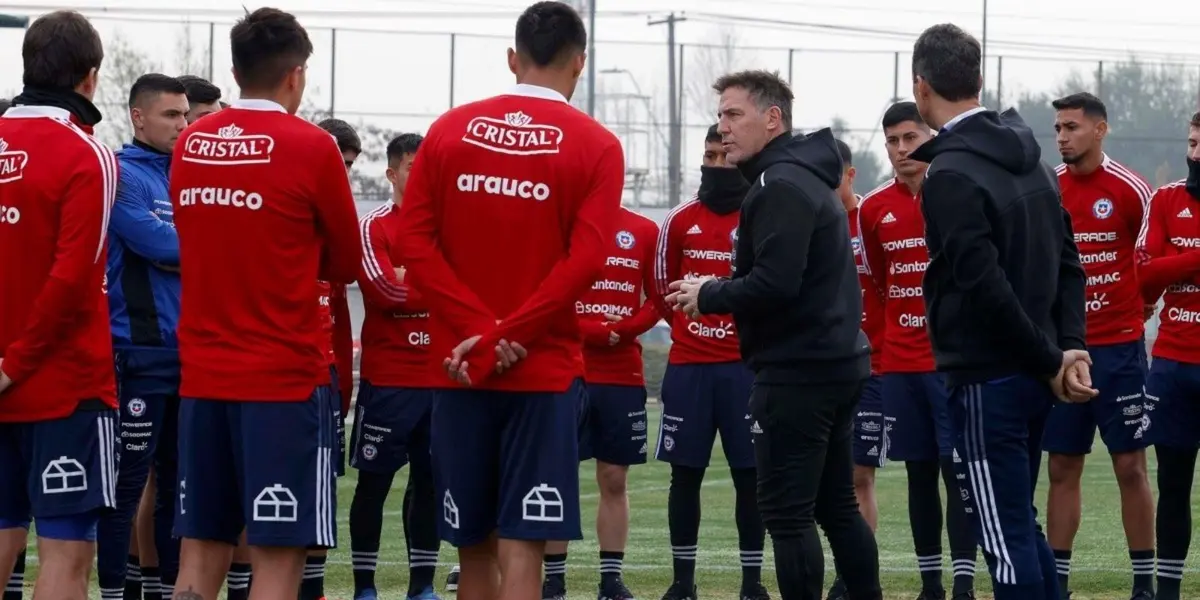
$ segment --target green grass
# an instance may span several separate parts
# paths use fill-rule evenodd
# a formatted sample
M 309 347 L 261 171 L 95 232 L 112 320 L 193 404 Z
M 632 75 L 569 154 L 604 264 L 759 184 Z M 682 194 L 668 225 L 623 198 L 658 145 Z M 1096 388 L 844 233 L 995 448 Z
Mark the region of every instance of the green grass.
M 1131 576 L 1119 511 L 1119 496 L 1106 452 L 1099 441 L 1084 473 L 1084 509 L 1082 526 L 1075 543 L 1072 574 L 1073 600 L 1127 600 Z M 628 487 L 631 507 L 631 531 L 625 562 L 627 584 L 641 599 L 657 600 L 671 583 L 671 559 L 668 539 L 666 502 L 670 468 L 652 458 L 647 465 L 632 468 Z M 703 512 L 697 568 L 697 581 L 702 598 L 737 598 L 740 578 L 732 483 L 718 446 L 703 489 Z M 883 587 L 888 600 L 915 599 L 919 588 L 906 509 L 906 486 L 903 465 L 896 463 L 878 472 L 877 487 L 880 515 L 878 539 Z M 593 528 L 598 496 L 594 482 L 594 462 L 580 465 L 585 540 L 571 544 L 568 579 L 569 597 L 573 600 L 595 599 L 598 551 Z M 397 479 L 385 509 L 384 532 L 376 582 L 385 599 L 403 599 L 407 580 L 403 535 L 399 517 L 405 479 L 403 472 Z M 356 475 L 352 468 L 338 484 L 339 547 L 330 553 L 326 587 L 329 600 L 349 600 L 353 595 L 347 515 Z M 437 581 L 440 590 L 450 566 L 455 562 L 453 549 L 443 546 Z M 777 598 L 769 541 L 763 580 Z M 988 579 L 981 555 L 977 589 L 980 598 L 990 598 Z M 1044 508 L 1047 485 L 1044 467 L 1038 489 L 1039 509 Z M 657 431 L 658 410 L 650 410 L 650 431 Z M 831 578 L 832 560 L 826 557 L 827 583 Z M 945 576 L 949 584 L 949 560 L 947 556 Z

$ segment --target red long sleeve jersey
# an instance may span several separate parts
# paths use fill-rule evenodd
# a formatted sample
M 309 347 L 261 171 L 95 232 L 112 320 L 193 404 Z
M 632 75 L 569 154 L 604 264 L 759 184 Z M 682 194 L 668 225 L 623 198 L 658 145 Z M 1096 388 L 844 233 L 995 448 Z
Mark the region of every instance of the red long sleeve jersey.
M 1147 272 L 1159 262 L 1165 262 L 1186 255 L 1197 257 L 1200 250 L 1200 202 L 1187 193 L 1184 180 L 1162 186 L 1153 195 L 1137 241 L 1139 266 Z M 1152 356 L 1191 364 L 1200 364 L 1200 348 L 1195 341 L 1200 338 L 1200 270 L 1193 265 L 1180 271 L 1162 295 L 1164 305 L 1160 313 L 1161 320 L 1152 352 Z
M 326 281 L 317 281 L 318 299 L 318 308 L 323 334 L 323 349 L 328 359 L 328 364 L 337 366 L 337 359 L 334 349 L 334 320 L 331 303 L 332 285 Z
M 848 212 L 849 225 L 859 282 L 862 293 L 863 314 L 861 327 L 868 338 L 871 348 L 871 367 L 872 373 L 880 373 L 883 342 L 884 323 L 883 318 L 883 304 L 864 265 L 862 253 L 862 243 L 858 229 L 858 207 Z
M 574 304 L 600 275 L 611 240 L 624 186 L 624 156 L 619 140 L 600 124 L 569 104 L 560 93 L 538 86 L 518 85 L 510 93 L 451 109 L 432 125 L 415 159 L 400 210 L 396 258 L 401 256 L 411 273 L 406 276 L 430 307 L 431 365 L 438 386 L 454 385 L 441 372 L 441 363 L 462 340 L 482 335 L 465 359 L 473 388 L 531 392 L 562 392 L 583 373 L 582 338 Z M 503 338 L 526 347 L 528 356 L 498 376 L 494 371 L 496 343 Z
M 580 318 L 584 336 L 585 379 L 590 383 L 618 385 L 641 386 L 645 384 L 641 345 L 638 337 L 659 321 L 661 300 L 657 299 L 653 271 L 655 247 L 659 232 L 656 222 L 626 209 L 621 209 L 617 221 L 616 234 L 611 238 L 609 252 L 601 276 L 576 304 L 576 311 Z M 608 345 L 610 331 L 620 335 L 617 345 Z M 620 316 L 622 320 L 616 323 L 608 323 L 605 314 Z
M 234 401 L 304 401 L 316 387 L 330 383 L 330 334 L 319 303 L 314 301 L 317 280 L 342 283 L 354 281 L 361 255 L 356 212 L 341 154 L 330 134 L 266 100 L 237 100 L 231 108 L 194 122 L 180 137 L 172 161 L 170 187 L 180 245 L 183 297 L 178 331 L 182 369 L 181 396 Z
M 432 357 L 430 353 L 429 312 L 411 289 L 406 289 L 396 276 L 395 267 L 403 266 L 392 262 L 391 253 L 396 247 L 390 234 L 398 225 L 399 210 L 391 201 L 367 214 L 359 223 L 363 244 L 363 257 L 359 277 L 366 313 L 361 336 L 362 351 L 361 374 L 363 379 L 380 386 L 417 388 L 428 387 L 431 382 L 430 364 Z
M 880 362 L 880 373 L 906 372 L 914 373 L 935 371 L 935 365 L 927 332 L 922 282 L 929 261 L 919 194 L 914 197 L 898 179 L 892 179 L 864 196 L 858 208 L 858 227 L 862 248 L 862 264 L 883 307 L 882 355 Z
M 1064 206 L 1071 216 L 1075 242 L 1087 276 L 1086 307 L 1088 345 L 1106 345 L 1130 342 L 1140 339 L 1144 331 L 1144 308 L 1135 267 L 1135 244 L 1152 191 L 1148 184 L 1137 174 L 1105 155 L 1098 169 L 1086 175 L 1074 175 L 1064 163 L 1056 168 Z
M 697 197 L 678 206 L 667 214 L 658 237 L 655 267 L 655 277 L 658 294 L 663 297 L 670 293 L 669 284 L 676 280 L 701 278 L 706 276 L 729 277 L 732 272 L 732 260 L 733 242 L 739 222 L 739 210 L 723 215 L 718 214 L 702 204 Z M 741 361 L 736 330 L 732 315 L 702 315 L 695 321 L 679 311 L 663 306 L 662 313 L 671 315 L 672 344 L 668 358 L 669 364 L 704 364 Z
M 354 342 L 348 296 L 344 284 L 331 285 L 330 301 L 332 328 L 332 345 L 335 365 L 339 376 L 338 381 L 340 390 L 342 414 L 347 415 L 349 408 L 354 386 L 353 366 Z
M 97 398 L 115 408 L 115 385 L 105 283 L 107 223 L 117 188 L 118 168 L 113 153 L 72 122 L 67 110 L 42 106 L 23 106 L 9 109 L 0 120 L 0 360 L 0 368 L 15 383 L 0 395 L 0 422 L 33 422 L 57 419 L 72 414 L 81 400 Z

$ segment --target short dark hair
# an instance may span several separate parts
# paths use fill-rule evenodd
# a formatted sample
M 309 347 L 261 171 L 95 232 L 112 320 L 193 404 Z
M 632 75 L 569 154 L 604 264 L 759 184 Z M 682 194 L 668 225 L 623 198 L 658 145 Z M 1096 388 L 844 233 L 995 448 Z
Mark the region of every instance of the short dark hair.
M 7 99 L 0 99 L 0 115 L 5 111 L 12 106 L 11 101 Z
M 772 106 L 776 106 L 780 109 L 783 129 L 788 131 L 792 130 L 792 105 L 795 97 L 788 84 L 780 77 L 778 72 L 771 72 L 764 70 L 746 70 L 724 75 L 718 78 L 712 87 L 719 94 L 730 88 L 740 87 L 748 92 L 752 100 L 761 111 L 766 111 Z
M 839 154 L 843 163 L 843 168 L 852 166 L 853 152 L 849 145 L 841 139 L 835 139 L 835 143 Z
M 1078 92 L 1054 100 L 1050 103 L 1056 111 L 1076 109 L 1081 109 L 1086 116 L 1100 119 L 1107 120 L 1107 112 L 1105 104 L 1096 96 L 1088 92 Z
M 415 133 L 402 133 L 390 140 L 386 149 L 386 158 L 389 163 L 395 160 L 401 159 L 405 154 L 415 154 L 424 139 L 422 135 Z
M 978 97 L 982 85 L 981 72 L 982 50 L 979 41 L 956 25 L 946 23 L 933 26 L 925 30 L 914 44 L 912 60 L 912 72 L 914 79 L 921 76 L 936 93 L 947 101 L 955 102 Z
M 1190 127 L 1200 127 L 1200 112 L 1195 112 L 1192 116 L 1190 120 Z
M 706 143 L 718 142 L 722 141 L 722 137 L 718 130 L 718 126 L 716 124 L 712 124 L 708 129 L 706 133 L 705 142 Z
M 55 11 L 36 19 L 27 29 L 22 46 L 23 68 L 23 83 L 27 86 L 56 89 L 73 89 L 80 85 L 92 70 L 100 68 L 104 55 L 101 38 L 90 22 L 77 11 Z
M 911 121 L 919 125 L 925 125 L 915 102 L 907 101 L 902 101 L 891 105 L 885 112 L 883 116 L 881 125 L 885 129 L 896 126 L 902 123 Z
M 547 67 L 575 53 L 585 52 L 587 47 L 587 32 L 582 20 L 574 8 L 567 3 L 556 1 L 542 1 L 529 6 L 518 18 L 515 29 L 515 48 L 518 53 L 527 57 L 538 67 Z
M 184 87 L 190 104 L 210 104 L 219 101 L 222 95 L 221 89 L 204 78 L 194 75 L 183 75 L 177 78 Z
M 139 103 L 147 99 L 147 96 L 165 93 L 176 94 L 187 94 L 184 86 L 178 79 L 159 73 L 148 73 L 139 77 L 131 87 L 128 100 L 128 106 L 132 108 Z
M 318 123 L 318 126 L 328 132 L 334 137 L 341 152 L 352 152 L 356 154 L 362 154 L 362 146 L 361 141 L 357 133 L 353 127 L 345 121 L 334 118 L 327 118 Z
M 232 62 L 235 79 L 241 88 L 260 91 L 274 88 L 282 82 L 289 72 L 305 63 L 313 52 L 313 46 L 306 31 L 293 15 L 274 8 L 260 8 L 242 18 L 233 27 L 230 34 Z

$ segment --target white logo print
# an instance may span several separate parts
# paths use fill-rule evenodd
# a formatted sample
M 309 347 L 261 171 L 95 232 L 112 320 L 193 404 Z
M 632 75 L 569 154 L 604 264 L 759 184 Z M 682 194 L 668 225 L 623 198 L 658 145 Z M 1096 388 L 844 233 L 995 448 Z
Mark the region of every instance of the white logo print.
M 475 117 L 468 124 L 462 141 L 491 151 L 520 156 L 551 154 L 557 154 L 564 135 L 560 128 L 550 125 L 534 124 L 532 117 L 518 110 L 518 112 L 508 113 L 501 119 L 490 117 Z
M 1193 218 L 1189 208 L 1185 207 L 1182 211 L 1177 214 L 1177 218 Z
M 57 459 L 50 461 L 42 473 L 42 490 L 45 495 L 87 491 L 88 485 L 85 468 L 78 460 L 62 456 Z
M 543 183 L 476 174 L 463 174 L 457 177 L 457 190 L 464 192 L 483 192 L 494 195 L 501 195 L 510 197 L 543 201 L 547 199 L 551 192 L 547 184 Z
M 686 233 L 688 235 L 695 235 L 703 233 L 697 224 L 693 224 Z
M 552 522 L 562 522 L 564 518 L 564 508 L 562 496 L 557 488 L 542 483 L 530 489 L 523 499 L 523 519 L 527 521 Z
M 195 163 L 214 165 L 241 165 L 270 163 L 275 141 L 270 136 L 258 134 L 245 134 L 244 130 L 232 123 L 219 129 L 216 134 L 198 131 L 189 135 L 184 142 L 182 160 Z
M 622 249 L 627 250 L 632 249 L 635 243 L 635 237 L 628 231 L 622 230 L 617 233 L 616 238 L 617 245 Z
M 453 529 L 459 529 L 459 510 L 449 490 L 445 490 L 443 501 L 443 520 Z
M 290 489 L 277 483 L 271 486 L 262 489 L 253 501 L 253 520 L 257 522 L 297 522 L 298 501 Z
M 886 224 L 895 223 L 897 220 L 891 212 L 888 212 L 881 221 L 881 223 Z
M 28 161 L 28 155 L 25 151 L 15 150 L 10 151 L 8 143 L 4 140 L 0 138 L 0 184 L 7 183 L 19 180 L 23 177 L 23 171 Z

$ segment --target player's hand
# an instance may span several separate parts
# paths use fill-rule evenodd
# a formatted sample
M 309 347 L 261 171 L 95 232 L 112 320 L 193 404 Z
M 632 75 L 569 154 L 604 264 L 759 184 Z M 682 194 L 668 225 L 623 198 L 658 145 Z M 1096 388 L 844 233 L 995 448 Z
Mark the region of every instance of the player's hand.
M 3 359 L 0 359 L 0 394 L 1 394 L 10 387 L 13 383 L 11 379 L 3 372 L 2 367 Z
M 1144 321 L 1147 321 L 1153 317 L 1155 313 L 1157 308 L 1155 304 L 1145 304 L 1144 307 Z
M 1092 380 L 1088 362 L 1078 361 L 1064 372 L 1063 389 L 1065 394 L 1070 402 L 1080 403 L 1089 401 L 1098 394 L 1098 390 L 1092 388 Z
M 463 341 L 452 350 L 451 356 L 443 360 L 443 365 L 450 379 L 464 385 L 470 386 L 471 384 L 468 374 L 469 364 L 463 359 L 474 347 L 481 338 L 481 335 L 476 335 Z
M 501 374 L 505 371 L 527 356 L 527 352 L 520 344 L 501 339 L 494 348 L 497 358 L 495 369 L 497 374 Z
M 398 283 L 404 283 L 405 280 L 406 270 L 403 266 L 394 268 L 394 274 L 396 279 Z
M 674 304 L 676 308 L 692 319 L 699 318 L 698 300 L 700 289 L 707 282 L 715 278 L 710 276 L 693 280 L 683 280 L 672 282 L 669 287 L 673 292 L 667 296 L 666 301 L 670 304 Z
M 1063 351 L 1062 363 L 1058 372 L 1051 378 L 1050 383 L 1052 389 L 1055 395 L 1060 399 L 1064 401 L 1071 402 L 1064 387 L 1065 385 L 1065 375 L 1068 370 L 1073 368 L 1076 362 L 1083 361 L 1090 365 L 1091 361 L 1090 356 L 1086 351 L 1076 350 Z

